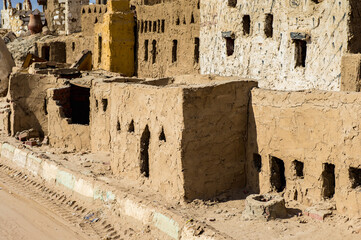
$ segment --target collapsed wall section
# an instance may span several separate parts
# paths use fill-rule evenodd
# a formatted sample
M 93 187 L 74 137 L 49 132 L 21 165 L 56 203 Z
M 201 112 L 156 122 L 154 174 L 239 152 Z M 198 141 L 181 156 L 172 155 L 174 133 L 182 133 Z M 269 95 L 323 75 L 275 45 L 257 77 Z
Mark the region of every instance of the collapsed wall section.
M 89 105 L 90 89 L 87 87 L 82 87 L 74 85 L 60 88 L 54 88 L 48 89 L 47 94 L 48 130 L 49 142 L 52 147 L 65 149 L 71 151 L 85 151 L 90 150 L 90 140 L 89 117 Z
M 333 1 L 251 1 L 245 0 L 231 1 L 235 4 L 229 4 L 230 1 L 215 0 L 201 1 L 200 62 L 202 74 L 218 74 L 224 76 L 239 76 L 253 78 L 259 80 L 260 87 L 281 90 L 319 89 L 324 90 L 340 90 L 341 68 L 340 64 L 342 55 L 348 51 L 349 23 L 350 5 L 349 0 Z M 361 26 L 352 22 L 352 26 Z
M 360 172 L 361 137 L 359 116 L 361 112 L 361 93 L 333 92 L 284 92 L 259 89 L 252 89 L 252 104 L 250 110 L 247 155 L 247 186 L 255 192 L 267 192 L 271 190 L 283 193 L 286 200 L 295 200 L 307 205 L 311 205 L 324 200 L 335 201 L 337 210 L 348 215 L 360 215 L 361 211 Z
M 11 100 L 11 113 L 10 117 L 11 127 L 11 134 L 13 135 L 18 132 L 32 128 L 40 133 L 40 136 L 44 136 L 48 134 L 48 120 L 46 104 L 47 89 L 51 88 L 64 86 L 65 81 L 50 75 L 44 75 L 21 73 L 16 73 L 11 76 L 9 84 L 9 91 L 8 96 Z

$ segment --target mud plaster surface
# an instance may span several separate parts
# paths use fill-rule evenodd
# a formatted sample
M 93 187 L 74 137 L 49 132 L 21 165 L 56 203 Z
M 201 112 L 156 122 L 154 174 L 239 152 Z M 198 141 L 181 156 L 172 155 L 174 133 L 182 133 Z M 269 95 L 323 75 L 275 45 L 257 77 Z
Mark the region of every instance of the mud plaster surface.
M 201 48 L 201 74 L 219 74 L 223 76 L 238 76 L 254 78 L 260 81 L 260 87 L 281 90 L 319 89 L 324 90 L 340 90 L 341 57 L 348 51 L 348 22 L 350 10 L 350 4 L 348 0 L 336 1 L 322 1 L 317 4 L 313 1 L 296 1 L 276 0 L 256 1 L 238 0 L 236 7 L 227 7 L 227 1 L 219 0 L 201 1 L 201 28 L 200 32 Z M 295 48 L 294 43 L 290 36 L 291 32 L 307 33 L 311 37 L 307 42 L 307 50 L 306 67 L 295 67 Z M 222 32 L 231 31 L 235 36 L 234 53 L 231 57 L 226 55 L 226 41 L 222 36 Z M 266 14 L 273 14 L 273 37 L 265 37 L 265 22 Z M 250 34 L 243 34 L 243 15 L 249 15 L 251 20 L 250 27 Z M 355 21 L 354 26 L 359 25 Z M 353 4 L 356 9 L 357 4 Z

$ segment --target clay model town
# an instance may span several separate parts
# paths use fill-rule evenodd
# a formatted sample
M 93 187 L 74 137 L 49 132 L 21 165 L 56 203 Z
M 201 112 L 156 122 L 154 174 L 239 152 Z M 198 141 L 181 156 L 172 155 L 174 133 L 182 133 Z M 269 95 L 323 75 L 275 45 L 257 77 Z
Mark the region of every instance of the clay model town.
M 184 240 L 293 239 L 361 239 L 361 0 L 98 0 L 94 2 L 87 0 L 2 0 L 0 52 L 0 239 L 166 239 Z

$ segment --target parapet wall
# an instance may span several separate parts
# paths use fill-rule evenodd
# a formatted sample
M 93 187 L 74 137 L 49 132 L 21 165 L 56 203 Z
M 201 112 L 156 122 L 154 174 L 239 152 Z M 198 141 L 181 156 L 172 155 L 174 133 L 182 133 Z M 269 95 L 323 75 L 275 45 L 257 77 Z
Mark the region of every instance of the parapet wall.
M 93 37 L 94 35 L 94 27 L 96 23 L 102 23 L 103 21 L 103 16 L 108 10 L 107 5 L 99 4 L 94 4 L 92 5 L 83 5 L 81 9 L 81 26 L 82 32 L 85 36 L 89 36 Z
M 266 192 L 272 190 L 284 193 L 286 200 L 296 200 L 308 206 L 327 199 L 335 200 L 337 209 L 342 213 L 356 216 L 361 214 L 360 191 L 361 162 L 360 158 L 361 150 L 361 123 L 359 119 L 361 112 L 361 93 L 313 91 L 315 92 L 284 92 L 259 89 L 253 89 L 249 120 L 247 156 L 248 160 L 247 169 L 247 185 L 255 191 Z

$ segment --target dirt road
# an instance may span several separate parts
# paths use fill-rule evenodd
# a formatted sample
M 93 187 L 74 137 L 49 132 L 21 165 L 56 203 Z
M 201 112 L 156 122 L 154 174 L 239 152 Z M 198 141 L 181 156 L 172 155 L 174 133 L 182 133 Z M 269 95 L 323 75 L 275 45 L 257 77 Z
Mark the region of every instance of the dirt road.
M 81 233 L 77 233 L 53 213 L 52 213 L 37 203 L 30 199 L 26 199 L 16 194 L 11 192 L 11 189 L 8 189 L 4 180 L 0 178 L 0 239 L 4 239 L 8 240 L 12 239 L 16 240 L 25 239 L 34 239 L 38 240 L 43 239 L 86 239 Z

